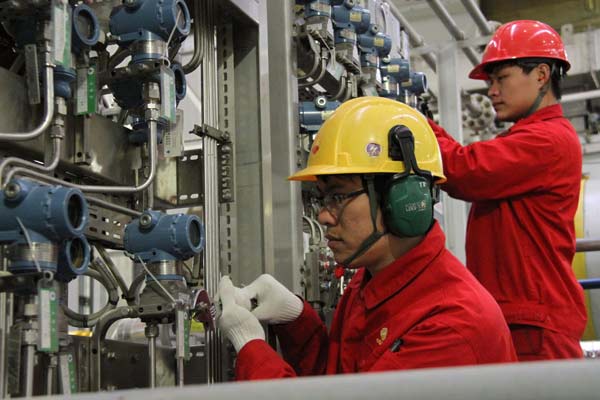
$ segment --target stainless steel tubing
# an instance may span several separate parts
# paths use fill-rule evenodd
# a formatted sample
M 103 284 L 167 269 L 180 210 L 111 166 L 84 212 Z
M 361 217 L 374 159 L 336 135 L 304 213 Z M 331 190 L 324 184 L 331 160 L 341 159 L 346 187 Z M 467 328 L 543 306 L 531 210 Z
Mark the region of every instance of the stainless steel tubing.
M 92 197 L 87 196 L 86 199 L 90 204 L 95 204 L 104 208 L 114 211 L 122 213 L 122 214 L 131 216 L 135 218 L 142 216 L 142 212 L 141 212 L 124 207 L 113 204 L 107 201 Z
M 474 0 L 461 0 L 463 5 L 474 21 L 480 31 L 483 35 L 491 35 L 493 32 L 488 20 L 487 20 Z
M 438 0 L 426 0 L 432 9 L 444 25 L 448 30 L 454 39 L 458 41 L 466 39 L 464 32 L 460 29 L 452 17 L 442 3 Z M 473 65 L 479 64 L 480 58 L 477 54 L 472 48 L 468 47 L 464 47 L 462 50 Z
M 15 168 L 10 172 L 13 172 L 13 176 L 18 175 L 28 176 L 34 178 L 38 181 L 48 183 L 52 183 L 68 187 L 78 188 L 78 185 L 76 184 L 52 177 L 24 168 Z M 116 211 L 133 217 L 137 217 L 141 216 L 142 212 L 137 211 L 122 207 L 97 198 L 88 196 L 86 199 L 90 204 L 95 204 L 110 210 Z
M 397 18 L 400 23 L 401 27 L 407 32 L 411 45 L 414 47 L 426 46 L 425 42 L 422 36 L 415 30 L 392 2 L 388 0 L 387 4 L 388 4 L 393 15 Z M 436 67 L 437 63 L 436 58 L 432 52 L 422 54 L 422 57 L 433 71 L 436 72 Z
M 117 320 L 127 318 L 136 318 L 138 314 L 133 307 L 119 307 L 104 314 L 97 323 L 95 328 L 92 343 L 92 357 L 95 370 L 95 374 L 92 374 L 91 383 L 92 390 L 98 392 L 101 390 L 101 382 L 102 378 L 101 374 L 102 356 L 102 343 L 110 326 Z
M 203 19 L 204 13 L 203 7 L 204 5 L 204 1 L 196 1 L 194 4 L 194 52 L 192 57 L 189 62 L 183 66 L 184 73 L 188 74 L 194 71 L 199 66 L 203 59 L 204 55 L 204 47 L 202 31 L 204 23 Z
M 23 168 L 16 168 L 12 171 L 12 176 L 18 174 L 30 176 L 37 178 L 44 181 L 50 182 L 69 187 L 78 188 L 84 192 L 93 193 L 116 193 L 127 194 L 139 192 L 147 188 L 152 182 L 156 174 L 157 158 L 157 121 L 151 120 L 149 124 L 150 130 L 150 174 L 144 183 L 138 186 L 104 186 L 80 185 L 68 182 L 55 178 L 49 177 L 43 174 Z M 101 204 L 107 208 L 110 208 L 105 204 L 111 204 L 95 198 L 95 204 Z M 117 211 L 114 207 L 109 209 Z
M 217 156 L 217 141 L 209 137 L 204 137 L 203 141 L 204 159 L 205 197 L 205 207 L 204 214 L 205 218 L 206 242 L 204 253 L 206 270 L 204 282 L 208 293 L 213 297 L 216 293 L 220 276 L 219 261 L 219 212 Z M 206 11 L 204 59 L 202 63 L 203 97 L 203 122 L 212 127 L 219 128 L 219 104 L 217 64 L 215 41 L 215 17 L 216 9 L 214 0 L 205 1 Z M 205 348 L 207 364 L 207 383 L 211 384 L 219 380 L 220 373 L 219 347 L 220 343 L 218 336 L 212 331 L 207 331 Z
M 33 139 L 41 135 L 50 125 L 53 119 L 54 113 L 54 66 L 50 64 L 48 60 L 46 60 L 45 73 L 45 93 L 44 114 L 43 119 L 40 125 L 31 131 L 25 132 L 4 133 L 0 132 L 0 141 L 24 141 Z
M 57 167 L 60 160 L 61 144 L 63 138 L 55 137 L 52 142 L 53 144 L 53 157 L 51 161 L 48 165 L 42 165 L 30 162 L 17 157 L 6 157 L 0 164 L 0 188 L 4 187 L 3 184 L 4 169 L 9 165 L 18 165 L 36 169 L 46 173 L 52 172 Z M 6 182 L 10 182 L 10 181 L 16 172 L 12 170 L 6 175 Z
M 62 303 L 61 306 L 62 311 L 69 320 L 69 324 L 76 327 L 85 328 L 92 327 L 99 323 L 106 313 L 116 308 L 116 305 L 119 299 L 118 291 L 116 286 L 113 286 L 113 282 L 110 282 L 102 273 L 90 268 L 83 274 L 99 282 L 100 282 L 107 291 L 109 299 L 103 308 L 91 314 L 78 313 L 68 308 L 68 304 Z
M 135 277 L 130 285 L 128 290 L 129 298 L 126 299 L 128 305 L 135 305 L 138 299 L 139 295 L 139 291 L 146 277 L 146 273 L 144 272 Z
M 114 264 L 110 256 L 106 250 L 105 247 L 97 243 L 95 247 L 99 255 L 102 260 L 114 277 L 116 281 L 122 292 L 123 297 L 128 299 L 128 287 L 123 278 L 119 270 Z
M 116 193 L 127 194 L 139 192 L 147 188 L 153 181 L 156 174 L 157 160 L 158 155 L 157 152 L 157 120 L 149 120 L 150 142 L 149 154 L 150 162 L 150 173 L 145 182 L 138 186 L 103 186 L 81 185 L 74 186 L 84 192 L 93 193 Z

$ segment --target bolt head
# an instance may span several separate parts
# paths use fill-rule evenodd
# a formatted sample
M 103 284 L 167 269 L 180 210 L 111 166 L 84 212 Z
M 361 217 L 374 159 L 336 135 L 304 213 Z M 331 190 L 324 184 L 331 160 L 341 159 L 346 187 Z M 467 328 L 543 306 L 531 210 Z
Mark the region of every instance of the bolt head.
M 4 195 L 5 195 L 7 199 L 13 199 L 17 198 L 22 189 L 20 185 L 18 183 L 14 182 L 10 182 L 5 186 L 4 191 Z
M 141 227 L 148 227 L 152 225 L 152 216 L 149 214 L 145 213 L 140 216 L 139 223 Z

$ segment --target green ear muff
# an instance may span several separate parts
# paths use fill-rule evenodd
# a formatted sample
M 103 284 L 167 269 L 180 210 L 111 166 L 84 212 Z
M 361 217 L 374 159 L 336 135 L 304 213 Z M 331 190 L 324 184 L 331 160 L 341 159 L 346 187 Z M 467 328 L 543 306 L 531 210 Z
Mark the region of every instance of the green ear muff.
M 384 218 L 387 229 L 394 235 L 402 237 L 413 237 L 425 234 L 430 228 L 433 222 L 433 207 L 434 201 L 432 197 L 431 183 L 427 178 L 415 174 L 396 178 L 392 178 L 385 191 L 383 199 L 383 206 Z
M 396 125 L 389 130 L 389 154 L 391 159 L 403 161 L 405 167 L 405 171 L 392 177 L 387 183 L 382 198 L 382 206 L 386 227 L 392 234 L 402 237 L 413 237 L 425 234 L 431 227 L 433 223 L 433 205 L 437 199 L 432 196 L 436 193 L 431 172 L 419 169 L 414 150 L 414 137 L 409 128 L 403 125 Z

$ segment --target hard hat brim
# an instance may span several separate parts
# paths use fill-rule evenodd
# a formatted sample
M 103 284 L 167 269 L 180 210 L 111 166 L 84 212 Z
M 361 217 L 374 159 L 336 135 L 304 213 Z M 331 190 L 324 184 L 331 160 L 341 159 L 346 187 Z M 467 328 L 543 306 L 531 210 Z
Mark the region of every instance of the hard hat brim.
M 307 167 L 286 178 L 291 181 L 316 181 L 318 176 L 329 175 L 357 174 L 361 175 L 365 174 L 364 167 L 350 167 L 328 166 L 320 166 Z M 436 184 L 443 184 L 448 179 L 443 175 L 435 174 L 434 176 Z M 395 170 L 393 171 L 378 171 L 378 173 L 389 174 L 394 174 L 399 172 Z

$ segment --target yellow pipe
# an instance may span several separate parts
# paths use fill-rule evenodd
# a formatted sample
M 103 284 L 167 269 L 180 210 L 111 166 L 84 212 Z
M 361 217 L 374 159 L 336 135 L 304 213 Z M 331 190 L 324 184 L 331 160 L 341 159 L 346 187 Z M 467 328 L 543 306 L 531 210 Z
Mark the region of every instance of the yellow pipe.
M 584 223 L 584 203 L 585 185 L 588 178 L 586 175 L 582 177 L 578 208 L 575 217 L 575 222 L 576 238 L 585 238 Z M 585 300 L 588 319 L 586 327 L 583 335 L 582 340 L 596 340 L 597 338 L 593 318 L 593 312 L 591 305 L 589 291 L 585 291 Z M 577 279 L 585 279 L 588 277 L 586 267 L 586 252 L 579 252 L 576 253 L 572 263 L 573 269 Z

